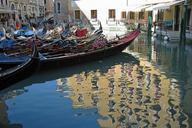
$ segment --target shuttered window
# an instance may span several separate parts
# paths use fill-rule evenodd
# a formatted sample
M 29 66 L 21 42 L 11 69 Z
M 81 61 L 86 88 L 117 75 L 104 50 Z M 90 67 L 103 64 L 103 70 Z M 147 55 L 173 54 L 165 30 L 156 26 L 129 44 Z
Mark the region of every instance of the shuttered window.
M 121 17 L 122 19 L 126 19 L 126 12 L 124 11 L 121 12 Z
M 60 13 L 61 9 L 60 3 L 57 3 L 57 12 Z
M 144 12 L 139 12 L 139 19 L 144 19 Z
M 109 19 L 115 19 L 115 9 L 109 9 Z
M 91 10 L 91 19 L 97 19 L 97 10 Z
M 130 12 L 130 19 L 135 19 L 135 13 L 134 12 Z
M 75 19 L 80 19 L 80 10 L 75 10 Z

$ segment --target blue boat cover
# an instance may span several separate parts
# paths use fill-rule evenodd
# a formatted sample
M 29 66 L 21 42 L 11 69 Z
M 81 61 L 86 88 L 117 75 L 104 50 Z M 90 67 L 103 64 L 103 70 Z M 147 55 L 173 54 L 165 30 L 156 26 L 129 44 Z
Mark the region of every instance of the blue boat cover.
M 29 37 L 34 35 L 36 33 L 32 32 L 34 31 L 30 29 L 26 26 L 22 26 L 24 27 L 21 27 L 21 29 L 15 31 L 14 34 L 14 35 L 18 36 L 22 36 Z
M 18 57 L 12 56 L 8 56 L 2 53 L 0 53 L 0 64 L 2 62 L 6 63 L 7 61 L 7 63 L 14 62 L 24 62 L 30 57 L 26 55 L 16 56 Z
M 33 36 L 34 34 L 35 33 L 31 30 L 29 30 L 25 32 L 25 36 L 29 37 L 27 36 Z
M 0 49 L 7 48 L 11 48 L 15 43 L 15 41 L 11 39 L 3 39 L 5 40 L 1 40 L 0 43 Z
M 4 34 L 1 30 L 0 32 L 0 37 L 3 37 L 4 35 Z

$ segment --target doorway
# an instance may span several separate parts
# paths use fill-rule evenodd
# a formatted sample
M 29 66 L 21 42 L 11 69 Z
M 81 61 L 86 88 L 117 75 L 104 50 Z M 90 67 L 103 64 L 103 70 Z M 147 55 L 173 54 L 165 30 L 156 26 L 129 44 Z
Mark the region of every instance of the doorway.
M 191 12 L 191 8 L 188 8 L 187 11 L 187 22 L 186 26 L 187 24 L 187 29 L 190 30 L 190 18 Z

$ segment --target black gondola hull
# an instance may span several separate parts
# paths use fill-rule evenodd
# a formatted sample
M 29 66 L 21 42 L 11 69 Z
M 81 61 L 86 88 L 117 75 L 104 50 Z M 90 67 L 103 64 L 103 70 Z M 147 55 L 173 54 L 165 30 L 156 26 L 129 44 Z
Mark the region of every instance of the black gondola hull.
M 41 69 L 53 68 L 63 66 L 68 66 L 83 63 L 100 59 L 111 56 L 115 55 L 121 52 L 128 47 L 131 43 L 139 34 L 139 32 L 138 31 L 138 35 L 134 36 L 136 37 L 132 39 L 125 43 L 117 45 L 118 46 L 109 47 L 111 46 L 101 49 L 85 52 L 81 52 L 70 56 L 64 55 L 65 56 L 54 57 L 45 59 L 41 59 L 40 64 Z
M 37 68 L 39 63 L 38 52 L 36 46 L 34 46 L 33 49 L 32 57 L 25 62 L 21 64 L 16 66 L 17 67 L 13 67 L 0 73 L 0 89 L 3 89 L 27 77 L 33 73 Z

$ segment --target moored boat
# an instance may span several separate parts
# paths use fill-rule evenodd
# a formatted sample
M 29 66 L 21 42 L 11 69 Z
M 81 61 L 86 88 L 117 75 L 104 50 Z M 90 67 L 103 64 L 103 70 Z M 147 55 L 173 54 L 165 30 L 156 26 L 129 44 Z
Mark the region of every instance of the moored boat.
M 33 44 L 32 52 L 31 56 L 25 61 L 14 67 L 4 70 L 0 70 L 0 89 L 3 89 L 9 86 L 10 85 L 15 83 L 25 78 L 33 72 L 34 72 L 37 67 L 37 66 L 39 62 L 37 47 L 34 45 Z
M 93 42 L 88 45 L 81 45 L 81 47 L 71 47 L 70 51 L 66 52 L 62 51 L 55 53 L 49 53 L 51 52 L 45 53 L 40 55 L 40 62 L 41 68 L 47 67 L 55 67 L 51 65 L 57 65 L 55 66 L 62 65 L 69 65 L 81 63 L 85 62 L 102 58 L 116 54 L 122 51 L 129 45 L 130 45 L 133 40 L 140 34 L 140 30 L 138 29 L 119 37 L 119 36 L 111 40 L 103 40 L 103 38 L 100 42 L 100 39 L 95 42 Z M 8 61 L 0 62 L 0 65 L 12 65 L 17 64 L 23 62 L 23 60 L 20 60 L 16 61 Z
M 53 32 L 50 37 L 55 37 L 53 38 L 44 38 L 49 36 L 49 34 L 42 37 L 37 34 L 35 34 L 35 37 L 37 38 L 32 38 L 31 36 L 27 37 L 23 36 L 18 36 L 18 38 L 16 39 L 9 38 L 5 39 L 8 40 L 16 43 L 12 44 L 8 47 L 5 46 L 7 45 L 1 45 L 4 44 L 8 44 L 7 41 L 5 43 L 1 43 L 0 47 L 0 51 L 1 53 L 5 52 L 7 54 L 11 54 L 18 53 L 23 51 L 23 49 L 27 49 L 31 47 L 31 44 L 35 43 L 38 48 L 39 51 L 41 52 L 48 51 L 52 51 L 56 48 L 66 48 L 70 46 L 80 45 L 83 43 L 88 43 L 93 41 L 97 38 L 102 35 L 103 29 L 102 31 L 102 26 L 100 25 L 99 29 L 98 29 L 93 32 L 82 37 L 70 36 L 71 37 L 67 36 L 66 37 L 61 34 L 60 33 L 61 29 L 59 26 L 55 27 L 53 31 L 56 31 L 54 32 Z M 80 30 L 79 29 L 79 33 L 82 33 L 80 32 L 85 30 L 84 29 Z M 58 36 L 59 33 L 59 37 L 54 34 L 53 33 L 57 33 Z M 20 31 L 22 30 L 18 30 L 16 31 Z
M 124 50 L 127 46 L 131 44 L 131 43 L 140 33 L 139 29 L 134 31 L 119 38 L 118 37 L 110 41 L 104 43 L 106 43 L 106 44 L 102 46 L 100 45 L 97 47 L 90 46 L 93 48 L 82 48 L 76 49 L 78 50 L 80 49 L 80 51 L 74 51 L 74 53 L 72 53 L 72 51 L 68 53 L 63 53 L 48 55 L 43 55 L 43 58 L 39 61 L 41 62 L 41 66 L 46 66 L 47 64 L 51 65 L 56 63 L 58 65 L 69 65 L 81 63 L 89 61 L 94 60 L 100 59 L 105 57 L 114 55 L 119 53 Z

